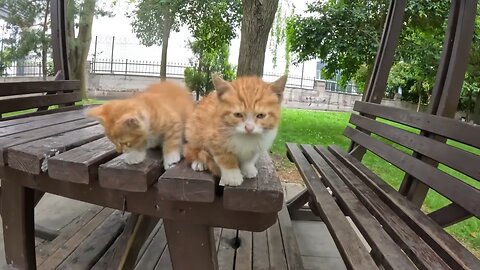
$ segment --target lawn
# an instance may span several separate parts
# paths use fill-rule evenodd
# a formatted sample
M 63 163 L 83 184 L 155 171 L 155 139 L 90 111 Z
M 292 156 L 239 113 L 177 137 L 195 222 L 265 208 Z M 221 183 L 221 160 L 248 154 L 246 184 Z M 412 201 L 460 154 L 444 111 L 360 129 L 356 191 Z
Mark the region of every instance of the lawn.
M 335 112 L 328 112 L 312 111 L 289 109 L 284 109 L 282 113 L 282 120 L 278 136 L 274 144 L 272 149 L 278 164 L 280 175 L 282 170 L 292 170 L 294 165 L 287 160 L 285 156 L 286 151 L 285 146 L 285 142 L 292 142 L 325 145 L 335 144 L 346 150 L 350 142 L 347 138 L 342 135 L 345 127 L 347 124 L 351 113 Z M 448 227 L 447 230 L 463 243 L 478 256 L 480 255 L 480 220 L 473 217 L 455 225 Z M 378 175 L 384 179 L 392 186 L 397 189 L 400 185 L 404 175 L 402 171 L 373 154 L 368 152 L 364 159 L 365 164 Z M 422 209 L 427 212 L 433 211 L 448 204 L 448 200 L 436 192 L 431 190 L 428 195 Z M 470 178 L 447 167 L 441 165 L 441 169 L 445 172 L 460 178 L 471 185 L 480 188 L 479 182 Z M 454 142 L 448 142 L 452 145 L 480 155 L 480 151 L 464 145 Z M 417 133 L 418 130 L 396 124 L 399 127 Z M 395 147 L 407 153 L 411 153 L 411 151 L 402 147 Z M 381 140 L 390 144 L 388 140 Z

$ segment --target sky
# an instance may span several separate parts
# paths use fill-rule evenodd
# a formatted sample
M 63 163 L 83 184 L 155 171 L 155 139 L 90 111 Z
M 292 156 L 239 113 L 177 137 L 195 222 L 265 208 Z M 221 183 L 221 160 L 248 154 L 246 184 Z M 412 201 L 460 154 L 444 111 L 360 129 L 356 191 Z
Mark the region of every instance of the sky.
M 115 36 L 114 53 L 113 59 L 122 60 L 155 61 L 159 62 L 161 57 L 161 46 L 146 47 L 141 45 L 132 30 L 131 24 L 131 19 L 125 16 L 126 12 L 131 10 L 135 7 L 127 2 L 129 1 L 119 1 L 115 7 L 114 12 L 115 16 L 110 18 L 106 17 L 95 18 L 92 31 L 93 38 L 89 56 L 90 59 L 93 56 L 95 48 L 94 43 L 97 36 L 97 59 L 110 59 L 113 35 Z M 187 46 L 187 41 L 191 38 L 188 30 L 184 27 L 178 32 L 172 33 L 169 40 L 168 59 L 168 63 L 181 63 L 188 64 L 192 55 L 190 50 Z M 282 44 L 279 45 L 277 67 L 273 66 L 273 56 L 267 44 L 267 48 L 264 71 L 266 73 L 283 73 L 285 66 L 285 56 Z M 238 36 L 231 42 L 229 63 L 236 65 L 238 61 L 240 38 L 238 28 Z M 304 63 L 304 77 L 315 77 L 316 61 L 309 61 Z M 295 13 L 300 14 L 305 10 L 307 2 L 312 2 L 312 0 L 291 0 L 295 5 Z M 296 76 L 300 76 L 302 72 L 302 65 L 297 66 L 290 66 L 290 74 Z

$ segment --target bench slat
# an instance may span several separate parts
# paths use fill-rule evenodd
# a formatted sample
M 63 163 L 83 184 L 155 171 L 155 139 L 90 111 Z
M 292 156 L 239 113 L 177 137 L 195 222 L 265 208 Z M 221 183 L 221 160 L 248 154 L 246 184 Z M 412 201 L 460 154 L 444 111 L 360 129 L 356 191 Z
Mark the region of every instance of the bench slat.
M 473 187 L 460 181 L 453 177 L 417 159 L 379 141 L 369 136 L 362 132 L 347 126 L 344 133 L 347 137 L 371 151 L 383 159 L 389 162 L 418 179 L 452 201 L 458 204 L 476 216 L 480 218 L 480 191 Z
M 286 205 L 284 204 L 281 211 L 278 214 L 278 222 L 280 226 L 281 233 L 283 241 L 283 245 L 285 250 L 286 260 L 289 270 L 300 270 L 304 269 L 299 248 L 294 231 L 291 219 Z
M 473 215 L 467 211 L 463 208 L 454 203 L 448 205 L 435 211 L 428 214 L 428 216 L 434 220 L 438 224 L 442 227 L 447 227 L 469 218 Z
M 8 148 L 19 145 L 27 143 L 45 138 L 70 131 L 79 129 L 99 124 L 95 120 L 89 119 L 81 119 L 79 120 L 73 121 L 66 123 L 53 126 L 45 127 L 34 130 L 24 132 L 7 136 L 0 138 L 0 164 L 4 165 L 8 163 Z
M 98 165 L 116 157 L 118 155 L 112 142 L 108 138 L 104 137 L 95 141 L 94 141 L 60 154 L 49 159 L 48 164 L 48 173 L 50 177 L 61 180 L 77 183 L 89 184 L 89 179 L 95 180 L 98 176 Z
M 148 151 L 146 159 L 139 164 L 130 165 L 124 162 L 125 154 L 119 156 L 111 160 L 104 164 L 100 165 L 98 170 L 100 187 L 101 186 L 105 188 L 121 190 L 133 192 L 144 192 L 157 181 L 163 171 L 163 156 L 161 151 L 154 149 Z
M 4 127 L 0 126 L 0 137 L 4 137 L 10 135 L 16 134 L 27 131 L 49 126 L 58 125 L 56 124 L 64 123 L 85 118 L 82 112 L 66 112 L 55 116 L 54 118 L 46 116 L 42 117 L 34 118 L 30 121 L 26 120 L 25 122 L 10 126 Z
M 360 162 L 350 155 L 349 155 L 336 146 L 330 146 L 329 150 L 362 180 L 366 184 L 388 205 L 398 213 L 407 223 L 412 228 L 450 265 L 455 264 L 461 269 L 477 269 L 480 264 L 479 260 L 464 247 L 459 242 L 446 232 L 437 224 L 409 201 Z
M 81 100 L 81 92 L 73 92 L 71 93 L 66 93 L 47 95 L 40 95 L 34 96 L 5 99 L 0 99 L 0 113 L 3 113 L 35 108 L 46 107 L 48 106 L 66 104 L 76 102 Z
M 337 204 L 321 181 L 315 170 L 314 170 L 297 145 L 293 144 L 287 144 L 287 149 L 290 155 L 293 159 L 298 169 L 314 200 L 323 220 L 327 226 L 340 252 L 345 263 L 349 269 L 365 269 L 367 270 L 378 269 L 375 263 L 360 240 Z
M 159 193 L 162 199 L 168 200 L 179 201 L 204 202 L 213 202 L 215 198 L 215 192 L 216 182 L 213 176 L 207 172 L 199 172 L 193 171 L 188 163 L 184 160 L 179 163 L 179 164 L 172 168 L 165 171 L 160 177 L 158 181 Z
M 265 152 L 259 159 L 256 165 L 258 172 L 258 176 L 254 179 L 245 179 L 241 186 L 235 187 L 227 186 L 224 188 L 223 203 L 226 209 L 242 211 L 263 212 L 278 212 L 284 203 L 283 196 L 283 189 L 278 178 L 272 159 Z
M 8 154 L 9 166 L 22 171 L 36 175 L 40 174 L 42 170 L 41 167 L 46 155 L 52 150 L 58 151 L 61 153 L 73 148 L 103 137 L 104 131 L 103 127 L 100 125 L 97 125 L 71 131 L 55 136 L 46 138 L 12 147 L 9 149 Z M 64 167 L 64 170 L 68 170 L 68 167 Z
M 316 151 L 310 146 L 305 148 L 313 163 L 320 170 L 324 171 L 331 170 L 331 175 L 326 175 L 326 172 L 320 172 L 326 181 L 328 181 L 335 195 L 346 204 L 350 211 L 352 218 L 358 218 L 364 208 L 367 216 L 376 218 L 380 224 L 365 223 L 358 227 L 368 233 L 364 235 L 372 248 L 376 248 L 375 253 L 380 253 L 385 260 L 390 261 L 392 269 L 399 269 L 416 268 L 408 258 L 399 255 L 403 252 L 399 249 L 399 245 L 412 261 L 421 269 L 451 269 L 431 248 L 427 243 L 403 222 L 403 220 L 390 208 L 384 203 L 380 199 L 374 192 L 362 183 L 353 172 L 346 168 L 343 164 L 324 148 L 316 148 Z M 380 234 L 384 230 L 394 239 L 392 240 L 386 235 Z M 355 200 L 359 205 L 350 205 Z M 368 241 L 369 233 L 373 239 Z M 339 178 L 334 182 L 334 177 Z
M 253 233 L 246 231 L 238 231 L 237 236 L 239 240 L 240 246 L 236 249 L 235 264 L 235 270 L 252 270 L 252 262 L 253 254 L 252 256 L 253 249 L 252 245 L 253 237 Z
M 354 110 L 366 114 L 375 116 L 386 119 L 440 135 L 475 147 L 480 148 L 480 127 L 476 127 L 460 121 L 448 118 L 396 108 L 383 105 L 360 101 L 356 101 L 354 105 Z
M 480 164 L 480 156 L 471 153 L 444 143 L 397 128 L 359 115 L 352 114 L 349 122 L 368 131 L 369 131 L 394 142 L 404 146 L 431 158 L 450 167 L 470 176 L 480 182 L 480 167 L 477 165 Z
M 268 232 L 265 231 L 261 232 L 254 232 L 253 235 L 253 242 L 252 240 L 253 246 L 253 255 L 252 261 L 253 261 L 252 265 L 254 270 L 261 269 L 269 269 L 268 252 L 268 246 L 267 233 Z
M 76 80 L 56 80 L 54 81 L 34 81 L 16 82 L 12 82 L 0 83 L 2 90 L 0 93 L 1 96 L 21 95 L 35 93 L 53 92 L 62 91 L 80 91 L 80 81 Z

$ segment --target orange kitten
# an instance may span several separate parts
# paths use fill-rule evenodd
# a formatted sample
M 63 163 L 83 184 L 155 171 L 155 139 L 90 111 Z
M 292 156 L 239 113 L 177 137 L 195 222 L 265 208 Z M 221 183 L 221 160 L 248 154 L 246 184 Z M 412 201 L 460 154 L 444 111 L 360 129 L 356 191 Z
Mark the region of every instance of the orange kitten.
M 182 87 L 174 83 L 168 82 L 163 82 L 149 85 L 146 90 L 130 98 L 122 100 L 115 100 L 89 110 L 88 115 L 98 120 L 105 128 L 106 135 L 115 145 L 118 152 L 126 153 L 125 162 L 129 164 L 137 164 L 142 162 L 145 158 L 147 149 L 162 145 L 165 169 L 171 168 L 180 161 L 183 142 L 183 133 L 186 121 L 193 111 L 194 103 L 188 91 Z
M 244 77 L 228 82 L 215 75 L 213 81 L 216 91 L 201 100 L 195 109 L 192 117 L 188 120 L 186 128 L 186 136 L 187 142 L 184 153 L 187 160 L 191 163 L 192 169 L 199 171 L 209 169 L 215 176 L 221 176 L 220 185 L 239 186 L 243 181 L 243 177 L 250 178 L 256 177 L 258 172 L 255 164 L 262 152 L 267 152 L 275 139 L 279 122 L 282 97 L 287 77 L 284 76 L 272 83 L 267 83 L 257 77 Z

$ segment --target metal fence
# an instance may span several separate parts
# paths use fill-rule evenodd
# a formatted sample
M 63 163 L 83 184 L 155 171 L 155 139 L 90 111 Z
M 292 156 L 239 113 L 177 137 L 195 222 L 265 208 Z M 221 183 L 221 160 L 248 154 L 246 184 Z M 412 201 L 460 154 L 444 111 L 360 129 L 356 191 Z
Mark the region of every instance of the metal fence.
M 90 62 L 90 72 L 100 74 L 114 74 L 137 75 L 156 76 L 160 76 L 160 62 L 150 61 L 141 61 L 125 59 L 124 60 L 108 59 L 92 59 Z M 190 65 L 179 63 L 168 63 L 166 72 L 168 77 L 184 78 L 184 70 Z
M 30 62 L 26 61 L 27 62 L 15 62 L 3 68 L 0 65 L 0 76 L 5 77 L 15 77 L 19 76 L 32 77 L 39 77 L 43 76 L 42 67 L 42 63 L 37 61 Z
M 358 94 L 360 93 L 359 90 L 355 84 L 349 83 L 348 83 L 346 87 L 342 87 L 337 81 L 327 80 L 325 82 L 325 89 L 328 91 L 346 93 Z

